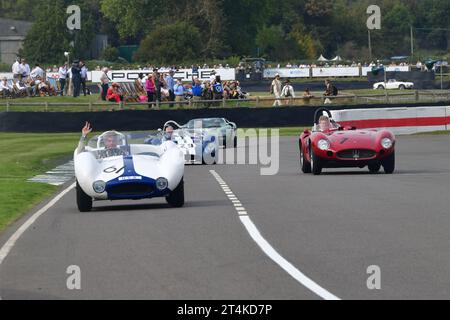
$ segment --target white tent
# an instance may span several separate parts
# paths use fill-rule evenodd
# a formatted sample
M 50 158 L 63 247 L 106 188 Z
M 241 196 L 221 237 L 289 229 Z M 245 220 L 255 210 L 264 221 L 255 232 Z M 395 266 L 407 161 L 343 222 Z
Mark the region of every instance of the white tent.
M 322 54 L 317 60 L 318 61 L 328 61 L 330 60 L 326 59 Z
M 342 61 L 343 60 L 340 56 L 336 56 L 333 60 L 332 58 L 332 61 Z

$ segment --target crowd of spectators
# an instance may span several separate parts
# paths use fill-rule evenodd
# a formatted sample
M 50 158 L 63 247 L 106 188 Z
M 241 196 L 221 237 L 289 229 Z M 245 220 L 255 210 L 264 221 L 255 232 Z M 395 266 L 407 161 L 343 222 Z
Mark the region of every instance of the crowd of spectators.
M 4 76 L 1 80 L 0 89 L 0 96 L 3 97 L 15 98 L 20 97 L 52 96 L 56 95 L 56 90 L 46 79 L 44 70 L 37 64 L 32 68 L 30 67 L 25 58 L 18 58 L 12 66 L 13 79 L 8 79 Z
M 179 79 L 174 77 L 175 73 L 174 68 L 167 72 L 161 72 L 156 68 L 148 72 L 143 71 L 139 75 L 134 84 L 135 91 L 146 94 L 139 97 L 139 101 L 143 103 L 149 103 L 149 107 L 158 102 L 176 102 L 168 104 L 171 108 L 175 104 L 184 105 L 180 102 L 185 102 L 190 100 L 196 103 L 203 100 L 206 101 L 206 105 L 210 106 L 215 104 L 213 100 L 234 99 L 244 99 L 248 97 L 247 93 L 243 91 L 238 81 L 222 81 L 220 76 L 213 71 L 209 80 L 202 80 L 197 76 L 193 76 L 189 83 L 184 83 Z M 122 89 L 119 83 L 112 82 L 108 75 L 109 68 L 104 67 L 100 78 L 101 84 L 101 97 L 103 101 L 115 102 L 119 103 L 127 100 L 128 91 Z

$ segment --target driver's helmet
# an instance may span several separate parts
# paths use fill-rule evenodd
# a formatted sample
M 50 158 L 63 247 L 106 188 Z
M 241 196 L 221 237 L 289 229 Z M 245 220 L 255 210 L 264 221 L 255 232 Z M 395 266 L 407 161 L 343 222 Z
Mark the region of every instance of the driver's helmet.
M 115 131 L 108 131 L 99 136 L 97 143 L 97 148 L 100 149 L 111 149 L 118 148 L 122 146 L 126 146 L 127 144 L 126 136 L 123 134 L 119 132 Z

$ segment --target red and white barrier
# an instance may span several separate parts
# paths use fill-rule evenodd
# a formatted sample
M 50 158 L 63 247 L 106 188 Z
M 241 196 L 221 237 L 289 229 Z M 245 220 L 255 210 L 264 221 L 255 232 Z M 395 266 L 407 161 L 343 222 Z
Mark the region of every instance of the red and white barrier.
M 354 126 L 359 129 L 388 129 L 392 131 L 396 134 L 412 134 L 421 132 L 425 132 L 445 130 L 450 130 L 450 107 L 415 107 L 363 109 L 341 110 L 331 111 L 334 120 L 343 126 Z

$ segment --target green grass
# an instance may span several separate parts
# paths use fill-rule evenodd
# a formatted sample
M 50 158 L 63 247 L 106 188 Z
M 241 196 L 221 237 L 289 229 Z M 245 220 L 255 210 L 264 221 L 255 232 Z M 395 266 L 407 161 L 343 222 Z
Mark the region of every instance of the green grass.
M 45 172 L 61 163 L 70 159 L 78 141 L 79 134 L 34 134 L 0 133 L 0 152 L 2 156 L 0 160 L 0 232 L 23 215 L 27 211 L 47 197 L 53 194 L 59 188 L 54 186 L 38 183 L 31 183 L 26 180 L 34 176 Z

